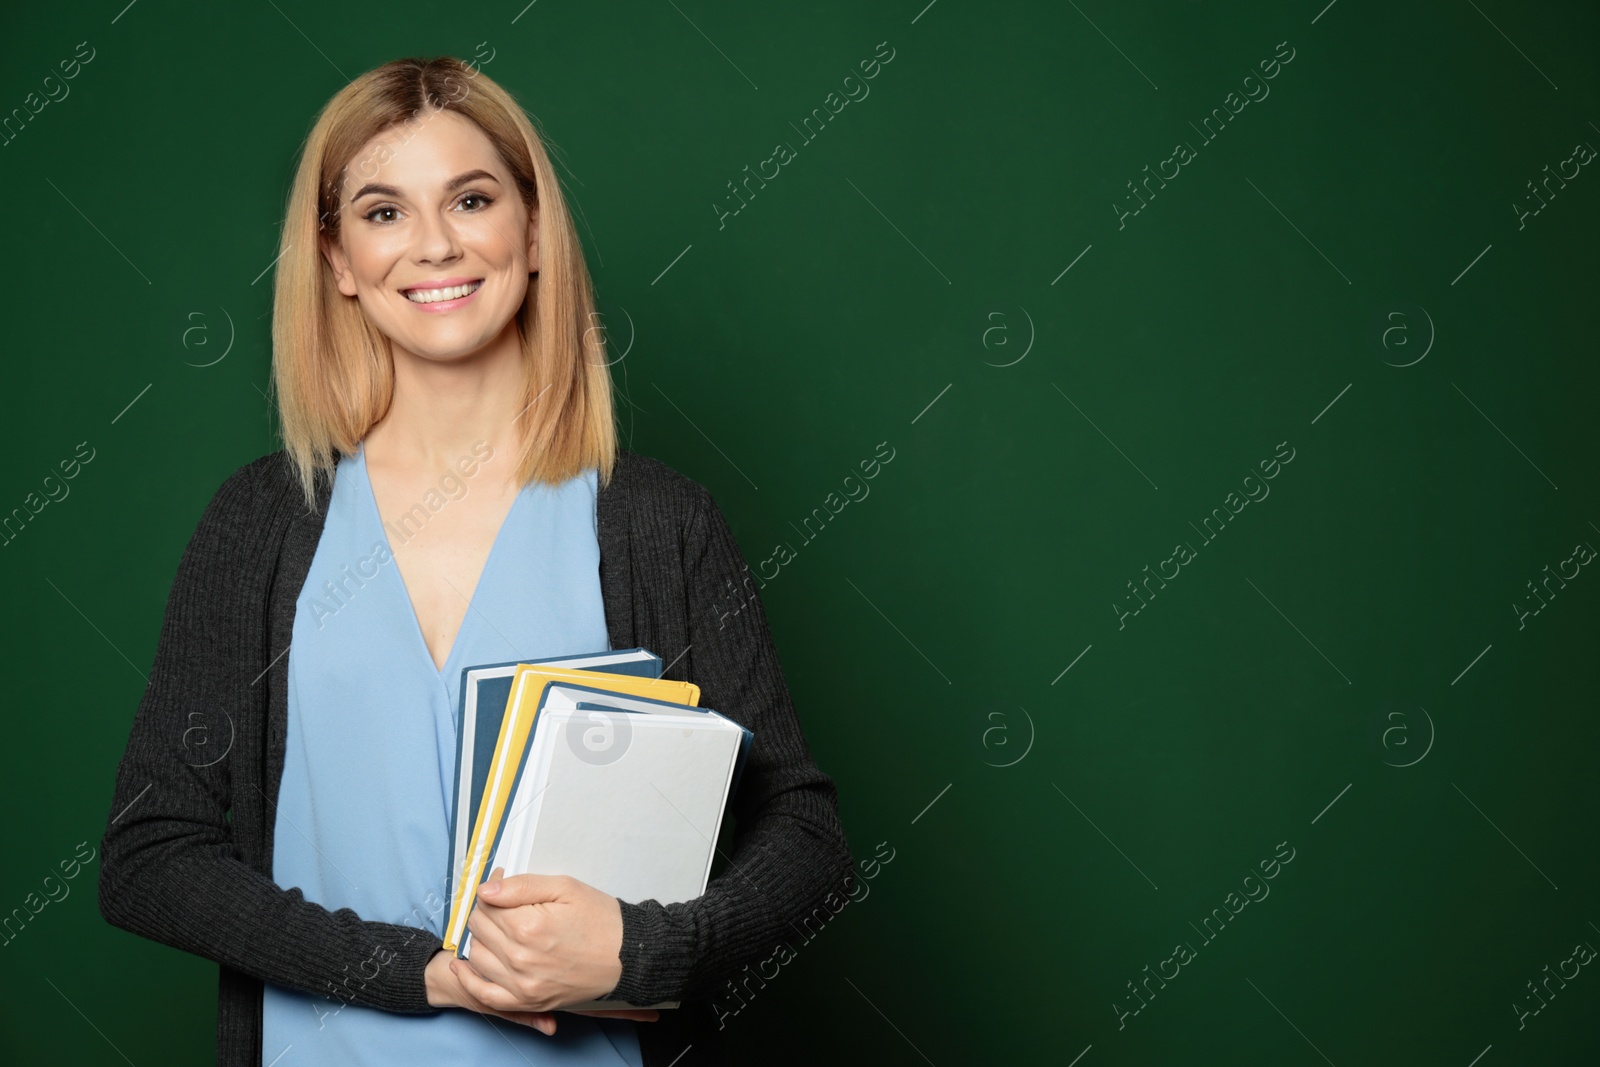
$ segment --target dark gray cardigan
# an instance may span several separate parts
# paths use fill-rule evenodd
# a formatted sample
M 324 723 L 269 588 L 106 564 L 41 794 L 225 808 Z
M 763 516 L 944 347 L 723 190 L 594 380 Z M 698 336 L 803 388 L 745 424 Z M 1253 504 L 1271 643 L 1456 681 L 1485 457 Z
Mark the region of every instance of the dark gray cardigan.
M 216 1062 L 227 1067 L 262 1063 L 262 981 L 396 1012 L 429 1013 L 423 971 L 442 941 L 423 928 L 364 920 L 348 907 L 333 912 L 271 879 L 274 808 L 285 754 L 287 655 L 297 601 L 318 543 L 331 486 L 320 483 L 317 511 L 308 513 L 285 452 L 279 450 L 240 468 L 217 490 L 182 556 L 170 594 L 152 669 L 117 773 L 99 871 L 99 910 L 115 926 L 220 963 Z M 702 703 L 752 728 L 755 744 L 732 806 L 737 830 L 717 847 L 729 863 L 701 897 L 687 903 L 623 902 L 622 978 L 609 996 L 639 1005 L 678 998 L 684 1005 L 638 1027 L 646 1067 L 722 1063 L 720 1021 L 711 997 L 746 965 L 770 955 L 797 919 L 847 892 L 852 862 L 840 821 L 835 785 L 810 757 L 753 582 L 726 521 L 704 487 L 656 460 L 621 449 L 612 481 L 598 495 L 600 573 L 607 626 L 613 648 L 647 647 L 670 665 L 663 676 L 699 684 Z M 518 1025 L 490 1016 L 490 1025 Z

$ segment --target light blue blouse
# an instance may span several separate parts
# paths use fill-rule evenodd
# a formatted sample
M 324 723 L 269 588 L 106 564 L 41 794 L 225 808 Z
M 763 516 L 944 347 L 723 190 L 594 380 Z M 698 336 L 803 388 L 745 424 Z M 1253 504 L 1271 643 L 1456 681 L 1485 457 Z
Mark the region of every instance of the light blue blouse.
M 534 483 L 521 488 L 495 540 L 443 669 L 434 666 L 390 546 L 416 531 L 383 524 L 367 474 L 363 448 L 338 462 L 324 527 L 297 606 L 289 655 L 287 749 L 275 814 L 273 878 L 332 910 L 351 908 L 364 919 L 422 927 L 441 937 L 447 910 L 446 882 L 461 670 L 467 665 L 609 650 L 598 571 L 597 478 L 593 468 L 556 487 Z M 553 1037 L 501 1018 L 453 1008 L 426 1015 L 391 1013 L 348 1002 L 350 994 L 310 995 L 266 982 L 263 1007 L 263 1063 L 279 1067 L 393 1067 L 408 1064 L 471 1063 L 477 1066 L 643 1067 L 634 1022 L 563 1013 Z M 418 518 L 451 506 L 444 489 L 419 501 Z M 449 483 L 456 497 L 473 489 L 469 477 Z M 370 978 L 381 960 L 359 968 Z M 363 975 L 351 973 L 350 989 L 358 989 Z

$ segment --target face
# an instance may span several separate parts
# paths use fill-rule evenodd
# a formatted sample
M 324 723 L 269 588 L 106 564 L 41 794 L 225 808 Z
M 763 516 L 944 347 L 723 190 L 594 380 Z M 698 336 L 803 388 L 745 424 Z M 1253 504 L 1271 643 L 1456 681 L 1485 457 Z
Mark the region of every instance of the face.
M 513 319 L 526 296 L 530 272 L 538 270 L 537 209 L 526 211 L 511 175 L 486 136 L 472 122 L 452 111 L 430 113 L 413 124 L 382 132 L 362 147 L 343 174 L 339 241 L 323 241 L 323 250 L 335 272 L 340 293 L 358 299 L 368 319 L 399 349 L 424 359 L 448 361 L 476 354 L 515 326 Z

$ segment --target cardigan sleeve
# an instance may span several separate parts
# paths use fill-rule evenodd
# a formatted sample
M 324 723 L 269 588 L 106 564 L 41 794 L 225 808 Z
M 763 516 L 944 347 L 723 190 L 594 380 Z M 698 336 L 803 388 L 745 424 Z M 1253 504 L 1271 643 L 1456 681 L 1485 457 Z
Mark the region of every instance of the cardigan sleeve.
M 853 864 L 838 813 L 837 791 L 832 779 L 813 762 L 780 666 L 765 614 L 727 520 L 704 488 L 695 484 L 698 505 L 684 532 L 684 590 L 687 619 L 689 679 L 701 687 L 701 704 L 734 719 L 753 731 L 752 747 L 737 796 L 730 801 L 737 827 L 731 844 L 718 844 L 729 863 L 702 895 L 686 903 L 620 902 L 623 918 L 622 977 L 609 997 L 641 1006 L 671 999 L 708 999 L 745 965 L 770 956 L 779 942 L 794 937 L 801 921 L 822 922 L 844 906 Z
M 442 942 L 426 928 L 362 920 L 351 908 L 332 911 L 306 899 L 299 888 L 284 889 L 241 857 L 230 822 L 231 789 L 260 781 L 257 770 L 232 765 L 241 759 L 235 732 L 261 731 L 266 715 L 266 625 L 262 591 L 273 568 L 263 532 L 254 465 L 246 465 L 227 479 L 212 498 L 183 554 L 167 602 L 154 662 L 117 771 L 109 820 L 103 838 L 97 898 L 102 916 L 113 925 L 281 986 L 395 1012 L 424 1013 L 441 1010 L 427 1003 L 423 969 Z

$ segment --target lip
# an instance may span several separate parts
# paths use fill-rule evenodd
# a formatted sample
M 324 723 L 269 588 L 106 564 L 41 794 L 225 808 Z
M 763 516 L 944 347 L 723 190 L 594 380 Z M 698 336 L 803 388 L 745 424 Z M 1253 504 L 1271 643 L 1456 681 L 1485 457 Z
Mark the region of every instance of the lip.
M 486 278 L 466 276 L 427 281 L 399 290 L 403 300 L 412 308 L 419 311 L 433 313 L 449 312 L 465 305 L 482 292 L 486 284 Z M 410 291 L 421 289 L 438 289 L 473 283 L 479 283 L 477 289 L 463 297 L 445 301 L 422 304 L 411 301 L 405 294 Z

